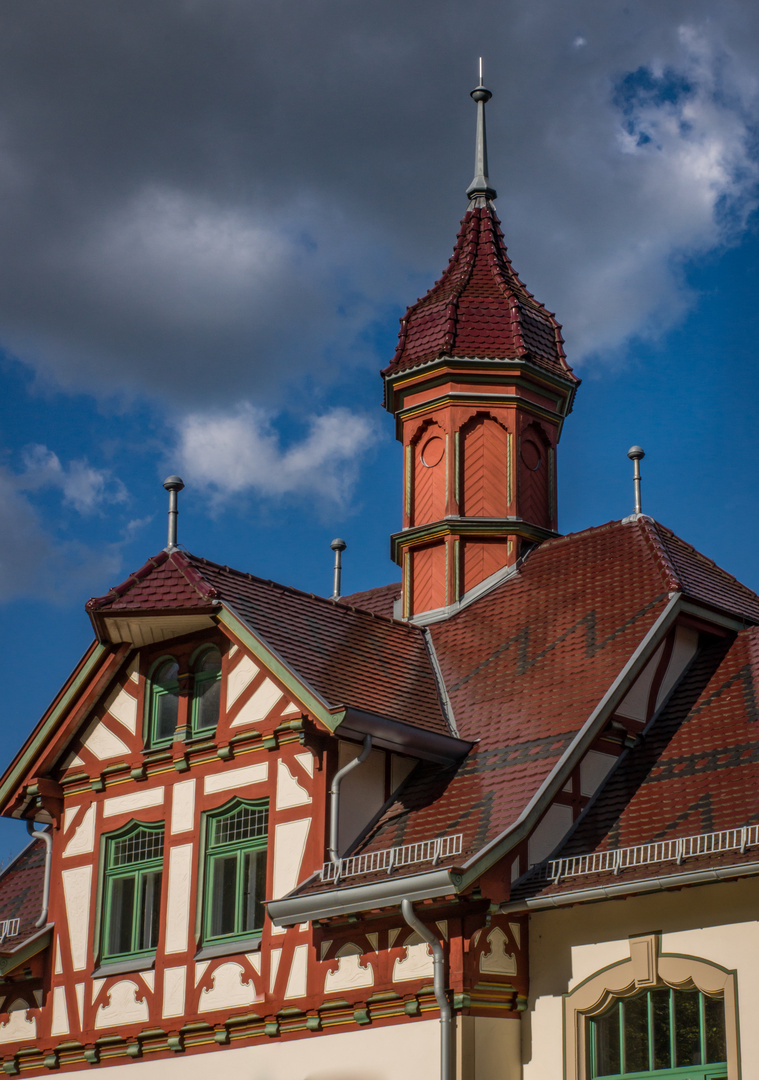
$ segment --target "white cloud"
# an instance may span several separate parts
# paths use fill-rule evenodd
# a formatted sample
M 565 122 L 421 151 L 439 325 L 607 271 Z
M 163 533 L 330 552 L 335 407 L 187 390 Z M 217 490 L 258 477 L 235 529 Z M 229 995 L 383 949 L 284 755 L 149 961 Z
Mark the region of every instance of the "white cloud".
M 85 459 L 73 460 L 64 466 L 55 452 L 40 444 L 33 444 L 25 449 L 22 455 L 24 470 L 15 480 L 19 489 L 29 491 L 47 487 L 57 488 L 63 493 L 64 502 L 82 514 L 92 513 L 104 504 L 119 503 L 126 501 L 127 493 L 123 483 L 112 475 L 110 470 L 95 469 Z
M 351 496 L 362 460 L 375 446 L 378 428 L 374 420 L 343 409 L 334 409 L 313 418 L 304 436 L 290 443 L 284 442 L 275 425 L 276 416 L 244 402 L 231 413 L 191 414 L 178 421 L 178 440 L 175 457 L 186 479 L 211 489 L 219 500 L 242 492 L 267 497 L 315 497 L 333 505 L 346 506 Z

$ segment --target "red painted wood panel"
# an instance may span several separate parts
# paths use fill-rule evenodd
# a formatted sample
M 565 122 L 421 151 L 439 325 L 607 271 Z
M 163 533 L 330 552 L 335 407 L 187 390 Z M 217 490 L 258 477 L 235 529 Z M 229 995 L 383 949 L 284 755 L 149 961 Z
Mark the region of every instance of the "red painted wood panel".
M 462 593 L 467 592 L 493 573 L 510 563 L 508 540 L 504 538 L 487 540 L 468 540 L 464 542 L 461 569 L 461 585 Z
M 471 517 L 505 517 L 508 512 L 508 434 L 502 426 L 489 417 L 477 417 L 473 422 L 465 427 L 462 432 L 460 494 L 461 514 Z
M 435 546 L 416 550 L 412 554 L 412 612 L 417 613 L 435 609 L 444 606 L 446 602 L 445 585 L 446 578 L 445 549 L 444 543 Z
M 411 515 L 411 525 L 420 525 L 439 520 L 445 516 L 446 508 L 446 482 L 447 466 L 445 450 L 445 433 L 434 423 L 425 429 L 413 447 L 413 481 Z

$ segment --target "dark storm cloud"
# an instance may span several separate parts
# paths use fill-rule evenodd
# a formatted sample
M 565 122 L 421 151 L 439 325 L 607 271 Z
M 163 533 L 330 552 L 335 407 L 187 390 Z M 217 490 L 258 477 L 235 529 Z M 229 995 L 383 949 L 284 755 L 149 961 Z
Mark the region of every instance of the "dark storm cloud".
M 723 242 L 729 223 L 740 226 L 752 204 L 754 177 L 752 129 L 757 16 L 747 4 L 718 9 L 711 3 L 480 3 L 475 10 L 463 3 L 245 2 L 238 0 L 69 0 L 65 3 L 1 0 L 3 29 L 0 58 L 0 343 L 46 379 L 99 393 L 123 391 L 195 406 L 275 394 L 307 370 L 326 380 L 339 364 L 382 362 L 365 343 L 365 328 L 422 293 L 447 262 L 471 170 L 474 110 L 467 96 L 480 52 L 495 96 L 490 108 L 491 172 L 515 263 L 533 290 L 559 313 L 575 356 L 616 347 L 630 335 L 665 327 L 684 302 L 672 259 Z

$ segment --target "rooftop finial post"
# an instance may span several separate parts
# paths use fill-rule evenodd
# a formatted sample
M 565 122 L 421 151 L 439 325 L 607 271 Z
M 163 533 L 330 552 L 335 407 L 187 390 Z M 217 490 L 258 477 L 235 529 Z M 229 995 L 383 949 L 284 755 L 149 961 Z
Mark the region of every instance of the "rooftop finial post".
M 182 490 L 185 486 L 183 481 L 179 476 L 171 475 L 164 481 L 163 486 L 169 493 L 168 530 L 168 542 L 165 550 L 170 553 L 177 549 L 178 492 Z
M 339 601 L 341 594 L 341 554 L 347 547 L 346 541 L 340 538 L 335 538 L 330 545 L 331 549 L 335 552 L 333 588 L 332 600 Z
M 645 452 L 640 446 L 634 445 L 628 450 L 627 455 L 633 462 L 634 468 L 635 513 L 636 514 L 642 514 L 641 503 L 641 485 L 640 460 L 645 456 Z
M 490 184 L 488 173 L 487 146 L 485 116 L 485 105 L 493 95 L 483 84 L 482 58 L 479 58 L 479 85 L 471 92 L 471 96 L 477 104 L 477 117 L 474 179 L 466 190 L 470 200 L 480 197 L 491 200 L 497 197 L 496 191 Z

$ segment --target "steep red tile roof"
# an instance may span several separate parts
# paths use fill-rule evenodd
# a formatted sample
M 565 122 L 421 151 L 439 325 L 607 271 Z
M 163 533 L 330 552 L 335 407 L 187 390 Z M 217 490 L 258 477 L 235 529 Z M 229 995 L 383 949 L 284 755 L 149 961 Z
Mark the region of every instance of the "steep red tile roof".
M 417 628 L 351 605 L 346 598 L 337 602 L 245 574 L 177 550 L 170 555 L 162 552 L 104 597 L 88 601 L 87 610 L 117 615 L 139 610 L 143 612 L 208 607 L 210 603 L 225 604 L 331 707 L 347 706 L 447 735 L 451 733 L 440 702 L 422 631 Z
M 393 617 L 395 601 L 401 597 L 401 583 L 398 582 L 345 596 L 341 599 L 343 603 L 390 618 Z
M 410 307 L 402 319 L 398 345 L 393 359 L 384 372 L 385 376 L 443 356 L 508 359 L 528 356 L 540 365 L 577 381 L 565 359 L 560 328 L 554 316 L 530 294 L 515 272 L 508 257 L 499 222 L 492 203 L 470 207 L 463 218 L 452 257 L 445 272 L 427 294 Z
M 177 550 L 170 554 L 165 551 L 150 559 L 137 571 L 129 576 L 123 583 L 114 587 L 104 596 L 90 599 L 85 606 L 88 611 L 106 611 L 114 613 L 139 610 L 143 611 L 173 609 L 207 608 L 217 594 L 198 572 L 184 553 Z
M 0 946 L 0 953 L 5 954 L 17 948 L 38 931 L 34 925 L 41 913 L 45 862 L 45 844 L 40 840 L 32 840 L 0 875 L 0 921 L 19 919 L 20 923 L 18 933 L 7 938 Z
M 480 741 L 464 762 L 446 771 L 419 765 L 405 788 L 357 851 L 377 850 L 460 832 L 464 835 L 462 855 L 451 861 L 460 865 L 516 822 L 666 604 L 670 592 L 680 591 L 694 599 L 759 622 L 759 597 L 655 521 L 641 516 L 545 542 L 532 553 L 518 573 L 453 617 L 429 628 L 461 738 Z
M 728 830 L 759 823 L 759 629 L 753 628 L 740 632 L 734 642 L 721 642 L 703 648 L 662 713 L 643 739 L 623 756 L 557 858 L 573 856 Z M 539 872 L 525 879 L 517 892 L 521 898 L 676 874 L 706 866 L 738 864 L 758 860 L 757 846 L 743 851 L 727 851 L 685 860 L 684 865 L 670 860 L 623 869 L 566 877 L 558 884 L 540 879 Z

